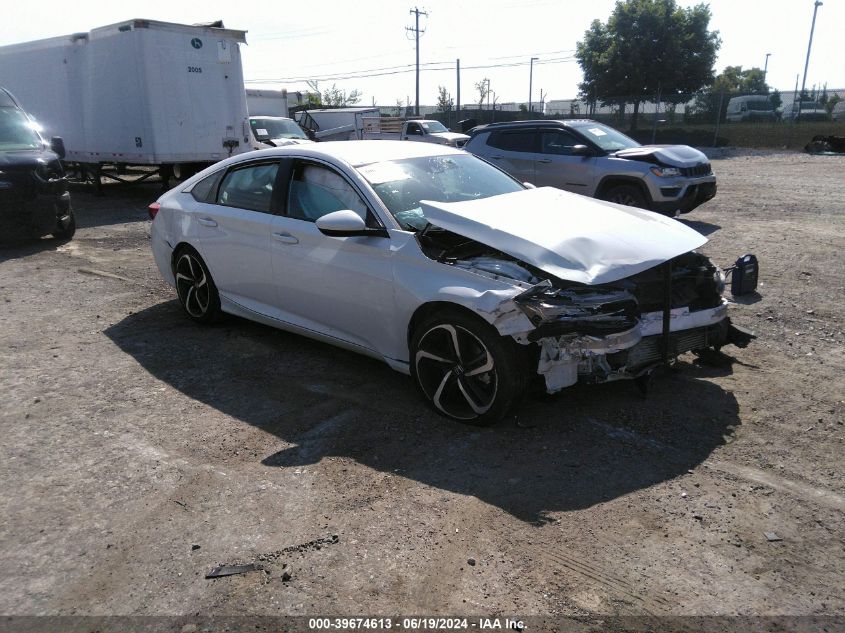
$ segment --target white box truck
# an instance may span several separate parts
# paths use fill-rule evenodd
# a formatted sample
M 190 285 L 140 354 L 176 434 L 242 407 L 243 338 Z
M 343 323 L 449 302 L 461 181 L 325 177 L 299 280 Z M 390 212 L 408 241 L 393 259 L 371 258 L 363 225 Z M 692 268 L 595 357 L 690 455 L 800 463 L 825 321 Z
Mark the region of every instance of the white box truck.
M 255 116 L 289 117 L 288 91 L 284 89 L 278 90 L 252 89 L 249 88 L 245 90 L 249 115 Z
M 0 47 L 0 84 L 13 92 L 30 107 L 33 115 L 49 134 L 63 137 L 66 149 L 66 161 L 79 164 L 98 186 L 102 175 L 119 181 L 127 166 L 155 166 L 158 170 L 143 170 L 147 176 L 158 171 L 165 183 L 175 169 L 183 176 L 236 153 L 252 150 L 239 44 L 245 42 L 245 31 L 226 29 L 219 23 L 192 26 L 141 19 L 135 19 L 93 29 L 89 32 Z

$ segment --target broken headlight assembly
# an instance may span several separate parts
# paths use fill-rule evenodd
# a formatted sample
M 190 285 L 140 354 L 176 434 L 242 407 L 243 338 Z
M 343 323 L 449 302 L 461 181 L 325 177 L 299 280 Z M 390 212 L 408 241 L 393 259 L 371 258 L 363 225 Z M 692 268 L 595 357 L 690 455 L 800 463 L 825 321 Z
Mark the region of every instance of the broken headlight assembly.
M 514 298 L 514 302 L 537 328 L 528 337 L 534 340 L 545 337 L 571 333 L 577 333 L 585 335 L 605 335 L 629 330 L 637 325 L 639 312 L 636 298 L 629 292 L 625 290 L 598 288 L 575 288 L 559 289 L 552 286 L 550 282 L 546 281 L 533 287 Z
M 649 168 L 654 175 L 664 178 L 676 177 L 681 175 L 681 171 L 677 168 L 673 167 L 667 167 L 655 165 Z

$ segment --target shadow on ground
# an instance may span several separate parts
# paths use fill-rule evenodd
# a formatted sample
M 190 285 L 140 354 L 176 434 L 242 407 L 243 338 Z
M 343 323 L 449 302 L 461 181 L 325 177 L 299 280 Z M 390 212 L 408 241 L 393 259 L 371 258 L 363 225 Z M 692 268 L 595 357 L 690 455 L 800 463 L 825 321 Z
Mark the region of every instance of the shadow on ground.
M 690 220 L 685 218 L 681 218 L 680 221 L 703 235 L 708 236 L 722 228 L 720 225 L 698 220 Z
M 117 183 L 107 183 L 102 186 L 102 195 L 97 195 L 93 185 L 81 184 L 71 184 L 71 200 L 76 213 L 77 227 L 81 229 L 124 223 L 149 220 L 148 205 L 158 199 L 164 192 L 159 181 L 125 184 Z M 171 185 L 179 184 L 174 181 Z
M 530 523 L 543 523 L 550 512 L 585 508 L 682 475 L 705 460 L 739 423 L 737 402 L 733 396 L 703 378 L 707 371 L 687 362 L 655 378 L 649 398 L 642 398 L 631 382 L 573 388 L 550 401 L 526 400 L 515 417 L 485 430 L 449 422 L 427 409 L 409 378 L 374 360 L 278 330 L 233 318 L 218 327 L 199 327 L 185 320 L 177 301 L 169 301 L 132 314 L 106 330 L 106 335 L 154 376 L 191 397 L 296 446 L 274 453 L 272 446 L 259 459 L 267 468 L 317 463 L 325 456 L 349 457 L 376 470 L 395 473 L 428 485 L 478 498 Z

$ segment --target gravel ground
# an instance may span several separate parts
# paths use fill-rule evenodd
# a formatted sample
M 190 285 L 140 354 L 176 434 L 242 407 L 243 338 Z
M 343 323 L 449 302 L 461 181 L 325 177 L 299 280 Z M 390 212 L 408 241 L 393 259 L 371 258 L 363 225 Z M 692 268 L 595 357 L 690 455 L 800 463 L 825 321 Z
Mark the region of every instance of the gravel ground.
M 719 195 L 684 219 L 712 240 L 702 249 L 723 266 L 749 251 L 761 259 L 761 292 L 733 306 L 734 319 L 760 337 L 721 368 L 698 364 L 691 354 L 657 377 L 645 400 L 630 383 L 574 388 L 551 400 L 527 401 L 516 416 L 489 430 L 452 424 L 427 410 L 409 379 L 370 359 L 233 317 L 212 328 L 197 327 L 182 316 L 172 290 L 160 280 L 148 247 L 146 205 L 159 194 L 155 186 L 110 187 L 101 199 L 82 189 L 73 192 L 80 228 L 72 242 L 16 242 L 0 248 L 0 482 L 1 615 L 231 615 L 444 615 L 544 617 L 528 629 L 555 628 L 556 618 L 645 617 L 652 630 L 668 625 L 665 616 L 845 616 L 845 545 L 843 541 L 845 425 L 845 158 L 794 154 L 724 152 L 712 161 L 719 180 Z M 256 562 L 263 570 L 214 580 L 204 578 L 212 566 Z

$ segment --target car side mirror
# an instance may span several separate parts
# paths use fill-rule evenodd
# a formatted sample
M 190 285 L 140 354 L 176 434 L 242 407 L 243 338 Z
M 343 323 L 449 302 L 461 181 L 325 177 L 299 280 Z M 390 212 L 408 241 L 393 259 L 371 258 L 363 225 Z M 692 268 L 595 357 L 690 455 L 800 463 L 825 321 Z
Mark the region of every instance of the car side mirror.
M 317 219 L 315 223 L 317 228 L 325 235 L 331 237 L 345 237 L 370 236 L 389 237 L 385 228 L 368 228 L 363 218 L 352 210 L 339 210 L 327 214 Z
M 536 189 L 536 185 L 532 184 L 534 183 L 526 182 L 521 183 L 528 189 Z
M 588 156 L 592 155 L 592 151 L 588 146 L 581 144 L 577 144 L 572 147 L 571 154 L 575 156 Z
M 64 159 L 66 155 L 66 151 L 62 137 L 52 137 L 50 143 L 50 148 L 54 153 L 58 155 L 60 159 Z

